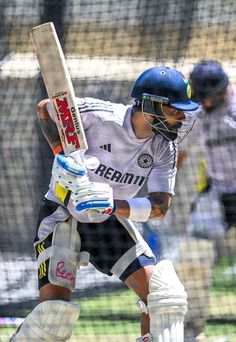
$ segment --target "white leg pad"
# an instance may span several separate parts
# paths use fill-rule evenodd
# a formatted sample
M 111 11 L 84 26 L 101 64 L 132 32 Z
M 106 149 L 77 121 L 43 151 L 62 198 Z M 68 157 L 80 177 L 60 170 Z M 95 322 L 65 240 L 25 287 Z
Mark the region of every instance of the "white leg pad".
M 184 332 L 183 334 L 184 326 L 184 317 L 187 311 L 187 295 L 174 269 L 172 262 L 168 260 L 163 260 L 156 265 L 150 280 L 149 287 L 149 294 L 147 300 L 147 305 L 150 318 L 150 332 L 153 338 L 153 342 L 184 342 Z
M 147 298 L 147 306 L 140 299 L 137 304 L 142 311 L 149 314 L 150 320 L 150 332 L 153 342 L 184 342 L 184 317 L 187 311 L 187 295 L 174 269 L 172 262 L 168 260 L 163 260 L 156 265 L 153 271 L 149 284 L 149 294 Z
M 31 313 L 27 316 L 19 330 L 10 340 L 12 342 L 20 342 L 39 341 L 37 342 L 45 341 L 52 342 L 63 341 L 67 341 L 71 336 L 73 327 L 78 319 L 80 311 L 80 306 L 75 304 L 64 301 L 58 300 L 52 300 L 43 302 L 37 305 Z

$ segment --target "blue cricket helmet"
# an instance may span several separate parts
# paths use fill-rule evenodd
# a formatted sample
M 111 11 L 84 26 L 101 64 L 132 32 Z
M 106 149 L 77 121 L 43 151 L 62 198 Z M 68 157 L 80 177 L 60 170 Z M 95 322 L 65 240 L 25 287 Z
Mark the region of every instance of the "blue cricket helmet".
M 203 101 L 206 97 L 213 97 L 225 92 L 227 86 L 229 82 L 228 76 L 223 69 L 221 63 L 215 60 L 202 60 L 194 66 L 193 70 L 190 74 L 190 81 L 193 91 L 193 95 L 195 100 L 199 102 Z
M 190 100 L 191 96 L 191 87 L 188 81 L 180 71 L 163 66 L 158 67 L 153 67 L 146 70 L 138 77 L 134 84 L 133 88 L 131 92 L 131 97 L 142 102 L 144 94 L 148 95 L 152 95 L 156 97 L 156 102 L 163 103 L 169 107 L 184 111 L 195 111 L 198 107 L 197 103 Z

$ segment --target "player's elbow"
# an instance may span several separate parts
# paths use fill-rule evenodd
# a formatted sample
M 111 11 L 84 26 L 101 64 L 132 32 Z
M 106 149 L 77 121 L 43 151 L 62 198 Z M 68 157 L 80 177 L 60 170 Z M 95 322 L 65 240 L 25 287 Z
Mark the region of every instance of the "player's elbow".
M 47 103 L 51 101 L 48 99 L 44 99 L 40 101 L 37 105 L 37 107 L 38 115 L 40 119 L 44 119 L 48 117 L 49 116 L 47 108 Z

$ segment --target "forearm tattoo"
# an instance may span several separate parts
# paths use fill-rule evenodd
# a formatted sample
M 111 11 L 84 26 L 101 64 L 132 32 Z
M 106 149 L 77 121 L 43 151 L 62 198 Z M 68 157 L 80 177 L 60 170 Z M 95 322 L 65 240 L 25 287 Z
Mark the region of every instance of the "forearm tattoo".
M 161 214 L 164 215 L 167 213 L 169 206 L 166 202 L 167 201 L 165 201 L 160 198 L 152 197 L 152 203 L 154 207 L 157 206 L 160 211 Z
M 46 138 L 50 145 L 60 140 L 60 139 L 56 125 L 50 120 L 46 119 L 40 119 L 40 124 L 43 132 Z

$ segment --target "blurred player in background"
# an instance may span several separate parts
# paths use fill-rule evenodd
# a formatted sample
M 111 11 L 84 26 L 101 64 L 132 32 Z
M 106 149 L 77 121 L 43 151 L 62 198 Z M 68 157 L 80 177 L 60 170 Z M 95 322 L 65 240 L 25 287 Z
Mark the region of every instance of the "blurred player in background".
M 170 260 L 164 260 L 157 262 L 151 250 L 131 221 L 145 222 L 150 219 L 163 219 L 170 205 L 174 192 L 178 143 L 182 136 L 189 132 L 195 120 L 195 115 L 190 112 L 197 110 L 198 105 L 190 100 L 191 88 L 188 81 L 180 72 L 163 66 L 150 68 L 142 73 L 135 82 L 131 94 L 134 101 L 134 105 L 123 105 L 90 98 L 78 99 L 78 105 L 89 147 L 83 163 L 79 152 L 73 153 L 67 158 L 61 153 L 61 145 L 53 119 L 52 109 L 49 100 L 42 100 L 38 105 L 38 113 L 43 131 L 55 155 L 50 186 L 40 212 L 37 232 L 34 245 L 38 262 L 38 271 L 40 294 L 40 302 L 27 317 L 10 341 L 65 341 L 71 336 L 73 327 L 78 319 L 80 307 L 70 302 L 71 293 L 75 288 L 75 284 L 77 268 L 90 262 L 100 271 L 108 275 L 115 275 L 137 294 L 139 298 L 138 305 L 141 310 L 141 336 L 137 341 L 154 341 L 183 342 L 183 323 L 187 308 L 187 296 Z M 147 181 L 148 197 L 134 198 L 145 182 Z
M 236 225 L 236 147 L 236 87 L 230 83 L 227 75 L 218 61 L 211 60 L 201 61 L 195 65 L 190 75 L 190 82 L 193 90 L 193 94 L 195 101 L 202 105 L 199 108 L 198 120 L 193 130 L 187 139 L 183 143 L 181 147 L 180 155 L 187 152 L 187 147 L 195 143 L 201 145 L 203 153 L 199 178 L 198 189 L 199 194 L 196 203 L 194 203 L 190 223 L 188 229 L 191 236 L 207 238 L 217 241 L 217 239 L 222 237 L 226 231 Z
M 198 119 L 192 131 L 180 146 L 179 156 L 182 161 L 188 154 L 194 156 L 193 147 L 198 146 L 200 151 L 201 156 L 199 166 L 199 175 L 197 183 L 197 196 L 196 201 L 192 204 L 192 209 L 187 227 L 187 232 L 188 236 L 197 238 L 199 247 L 201 254 L 196 250 L 196 255 L 204 255 L 210 259 L 215 253 L 215 259 L 224 256 L 235 254 L 235 239 L 236 209 L 236 87 L 228 81 L 229 79 L 220 62 L 213 60 L 203 60 L 196 64 L 190 74 L 190 82 L 193 92 L 193 99 L 200 104 L 198 111 Z M 197 291 L 192 293 L 188 292 L 189 296 L 196 302 L 200 302 L 201 298 L 197 299 L 198 295 L 205 298 L 205 307 L 208 306 L 212 270 L 208 270 L 204 275 L 203 281 L 199 280 Z M 203 314 L 200 326 L 202 331 L 206 322 L 208 311 L 204 313 L 199 305 L 199 309 Z M 204 251 L 204 244 L 202 239 L 206 239 L 210 243 L 211 241 L 214 254 L 210 251 L 210 247 L 206 243 Z M 201 263 L 203 272 L 205 270 L 204 259 L 203 257 Z M 208 264 L 213 268 L 214 260 Z M 193 318 L 192 323 L 197 318 Z

